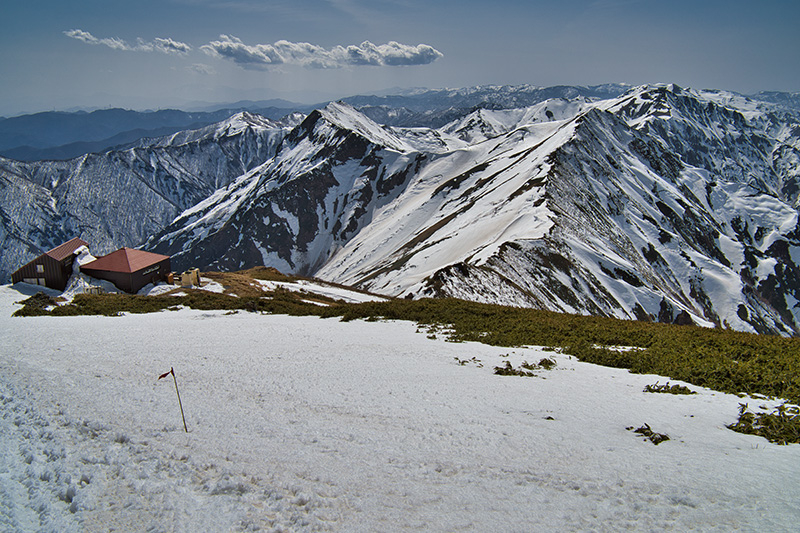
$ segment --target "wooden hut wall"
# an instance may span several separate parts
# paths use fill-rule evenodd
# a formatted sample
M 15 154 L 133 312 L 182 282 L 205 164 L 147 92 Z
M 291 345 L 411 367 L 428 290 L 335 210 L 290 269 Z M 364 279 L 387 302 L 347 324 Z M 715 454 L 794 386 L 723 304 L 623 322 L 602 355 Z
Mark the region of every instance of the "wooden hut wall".
M 81 272 L 93 278 L 99 279 L 111 282 L 119 289 L 126 292 L 133 292 L 131 289 L 131 274 L 129 273 L 90 269 L 82 266 Z
M 59 262 L 44 253 L 12 274 L 12 283 L 25 282 L 42 285 L 63 291 L 72 272 L 73 255 Z M 43 272 L 39 272 L 38 266 L 42 267 Z
M 135 272 L 130 275 L 130 280 L 131 292 L 137 292 L 146 285 L 151 283 L 155 284 L 159 282 L 166 282 L 171 270 L 170 258 L 167 258 L 155 264 Z

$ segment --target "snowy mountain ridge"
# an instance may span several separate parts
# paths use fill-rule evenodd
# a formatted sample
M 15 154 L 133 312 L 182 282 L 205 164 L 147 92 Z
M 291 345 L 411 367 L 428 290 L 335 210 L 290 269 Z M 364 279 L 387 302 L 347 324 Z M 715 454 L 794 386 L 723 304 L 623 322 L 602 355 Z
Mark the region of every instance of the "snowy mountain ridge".
M 474 300 L 633 319 L 687 322 L 761 332 L 797 333 L 800 328 L 800 261 L 797 207 L 800 194 L 800 115 L 793 108 L 724 91 L 693 90 L 665 84 L 636 87 L 603 99 L 566 88 L 551 88 L 556 97 L 521 107 L 503 107 L 503 89 L 497 87 L 493 105 L 480 106 L 439 128 L 385 126 L 371 119 L 373 108 L 357 109 L 348 103 L 333 103 L 288 126 L 242 114 L 221 125 L 160 140 L 159 151 L 199 151 L 232 137 L 239 139 L 238 169 L 192 203 L 172 211 L 173 217 L 142 237 L 147 249 L 172 255 L 174 265 L 226 270 L 265 265 L 396 296 L 455 296 Z
M 20 162 L 0 157 L 0 243 L 4 251 L 0 258 L 0 274 L 5 279 L 18 267 L 48 249 L 79 235 L 92 243 L 92 251 L 101 255 L 122 246 L 138 246 L 153 233 L 159 231 L 184 210 L 194 205 L 273 155 L 288 128 L 245 112 L 213 126 L 145 141 L 126 149 L 86 155 L 65 161 Z
M 540 307 L 562 311 L 666 321 L 692 321 L 754 331 L 796 332 L 796 267 L 790 251 L 796 246 L 797 213 L 792 185 L 797 175 L 776 169 L 777 154 L 792 147 L 791 126 L 778 127 L 774 106 L 744 101 L 735 95 L 687 90 L 671 85 L 637 87 L 620 97 L 602 101 L 556 99 L 521 110 L 479 110 L 434 132 L 444 149 L 432 154 L 411 140 L 422 129 L 384 128 L 340 103 L 325 109 L 289 134 L 275 158 L 238 183 L 247 197 L 232 210 L 213 210 L 214 227 L 242 227 L 219 241 L 237 240 L 232 253 L 215 247 L 213 266 L 245 267 L 249 260 L 397 296 L 455 296 L 482 301 Z M 146 245 L 192 264 L 203 263 L 206 224 L 192 212 L 191 239 L 181 230 L 187 219 L 177 219 L 166 233 Z M 259 220 L 270 220 L 256 231 Z M 253 252 L 245 261 L 244 247 Z M 308 196 L 313 182 L 316 197 Z

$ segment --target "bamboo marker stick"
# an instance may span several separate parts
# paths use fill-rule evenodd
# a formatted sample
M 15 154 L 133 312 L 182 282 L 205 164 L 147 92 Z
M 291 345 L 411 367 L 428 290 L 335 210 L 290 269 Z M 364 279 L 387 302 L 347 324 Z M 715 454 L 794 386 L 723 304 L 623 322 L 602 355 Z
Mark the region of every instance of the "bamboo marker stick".
M 186 423 L 183 409 L 176 378 L 173 367 L 171 367 L 170 371 L 159 376 L 158 380 L 159 380 L 171 374 L 173 378 L 175 384 L 176 392 L 178 400 L 185 432 L 188 433 L 188 431 Z

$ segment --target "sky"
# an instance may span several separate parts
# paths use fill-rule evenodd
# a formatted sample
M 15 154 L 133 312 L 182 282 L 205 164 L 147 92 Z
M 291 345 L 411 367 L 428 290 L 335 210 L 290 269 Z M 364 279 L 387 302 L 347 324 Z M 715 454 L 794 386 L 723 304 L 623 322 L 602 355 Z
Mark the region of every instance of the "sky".
M 671 0 L 492 0 L 83 0 L 0 0 L 0 115 L 9 116 L 40 111 L 114 107 L 134 109 L 199 108 L 206 104 L 278 98 L 313 104 L 356 94 L 378 93 L 395 88 L 452 88 L 491 84 L 572 85 L 670 83 L 697 88 L 719 88 L 748 94 L 762 90 L 800 92 L 800 3 L 795 0 Z

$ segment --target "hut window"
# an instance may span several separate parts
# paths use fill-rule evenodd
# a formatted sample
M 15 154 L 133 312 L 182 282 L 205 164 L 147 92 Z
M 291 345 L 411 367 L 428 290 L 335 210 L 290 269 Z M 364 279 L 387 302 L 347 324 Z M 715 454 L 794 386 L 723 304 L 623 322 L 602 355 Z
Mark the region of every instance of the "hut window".
M 39 264 L 37 265 L 36 266 L 36 272 L 39 273 L 44 273 L 44 265 Z

